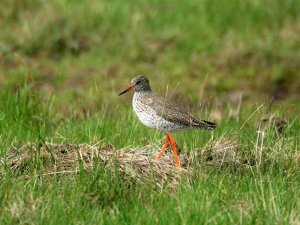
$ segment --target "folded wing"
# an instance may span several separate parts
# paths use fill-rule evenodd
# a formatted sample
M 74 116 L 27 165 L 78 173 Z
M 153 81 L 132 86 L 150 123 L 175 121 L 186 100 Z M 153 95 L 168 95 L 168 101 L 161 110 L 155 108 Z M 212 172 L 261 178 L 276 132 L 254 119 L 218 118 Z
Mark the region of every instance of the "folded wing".
M 182 125 L 189 127 L 200 129 L 207 129 L 211 130 L 215 129 L 216 125 L 214 123 L 207 121 L 198 119 L 198 118 L 187 112 L 175 103 L 168 100 L 154 93 L 151 97 L 149 95 L 149 98 L 153 98 L 153 99 L 148 99 L 148 103 L 149 101 L 151 106 L 157 114 L 159 116 L 170 122 L 176 123 Z M 155 105 L 154 102 L 154 98 L 155 98 Z

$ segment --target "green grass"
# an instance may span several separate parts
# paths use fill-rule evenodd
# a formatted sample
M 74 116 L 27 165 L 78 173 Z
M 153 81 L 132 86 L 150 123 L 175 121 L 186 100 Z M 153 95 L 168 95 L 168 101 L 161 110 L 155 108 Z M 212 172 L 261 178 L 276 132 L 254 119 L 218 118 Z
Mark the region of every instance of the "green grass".
M 299 120 L 291 119 L 284 135 L 279 137 L 272 131 L 274 127 L 267 133 L 261 146 L 261 139 L 256 143 L 257 135 L 256 126 L 259 116 L 255 115 L 242 129 L 237 135 L 242 146 L 241 150 L 245 158 L 250 158 L 261 164 L 248 169 L 241 169 L 230 166 L 220 167 L 208 167 L 202 162 L 197 162 L 196 172 L 190 181 L 182 181 L 177 189 L 171 190 L 166 187 L 160 190 L 153 190 L 151 185 L 143 183 L 137 183 L 131 178 L 112 177 L 106 168 L 99 166 L 94 168 L 90 171 L 83 171 L 78 174 L 48 177 L 41 176 L 39 167 L 34 167 L 30 176 L 14 175 L 6 167 L 1 168 L 5 175 L 1 179 L 0 187 L 1 205 L 1 223 L 43 223 L 60 224 L 71 223 L 140 224 L 197 224 L 214 223 L 291 224 L 299 222 L 299 200 L 300 194 L 299 157 L 295 158 L 299 151 Z M 150 142 L 154 142 L 163 135 L 148 130 L 138 123 L 132 114 L 125 109 L 118 107 L 112 110 L 104 108 L 96 114 L 86 118 L 73 118 L 62 121 L 53 119 L 54 112 L 49 102 L 43 102 L 39 95 L 32 95 L 31 89 L 25 88 L 17 94 L 3 93 L 1 102 L 6 106 L 2 109 L 1 135 L 2 139 L 1 146 L 3 155 L 12 144 L 17 146 L 27 142 L 52 141 L 56 143 L 95 143 L 100 140 L 113 144 L 117 147 L 132 146 L 142 146 Z M 187 151 L 204 146 L 212 134 L 195 131 L 175 134 L 179 144 Z M 225 119 L 214 133 L 215 138 L 220 137 L 227 137 L 238 130 L 248 117 L 242 117 L 240 121 Z M 260 162 L 259 155 L 260 147 L 265 148 Z M 248 113 L 243 111 L 245 115 L 250 116 L 250 108 Z
M 242 169 L 231 166 L 206 166 L 205 160 L 194 163 L 195 173 L 190 181 L 182 181 L 176 189 L 163 188 L 155 191 L 150 183 L 140 183 L 131 178 L 111 177 L 110 170 L 101 166 L 75 174 L 47 177 L 41 175 L 41 169 L 36 161 L 29 176 L 13 174 L 6 165 L 0 165 L 0 224 L 212 224 L 298 224 L 300 207 L 299 127 L 300 47 L 299 37 L 300 1 L 209 1 L 205 0 L 171 1 L 142 0 L 136 1 L 61 1 L 5 0 L 0 2 L 0 158 L 10 152 L 11 146 L 20 146 L 26 143 L 49 141 L 56 143 L 110 143 L 119 149 L 129 146 L 142 147 L 163 137 L 161 133 L 146 128 L 137 120 L 130 107 L 131 94 L 118 97 L 117 93 L 127 87 L 133 75 L 142 73 L 150 78 L 154 90 L 170 96 L 199 117 L 217 122 L 218 128 L 213 132 L 190 131 L 173 134 L 184 151 L 191 152 L 204 147 L 211 138 L 236 136 L 240 144 L 239 152 L 242 158 L 253 162 L 252 169 Z M 270 111 L 287 120 L 287 127 L 282 135 L 276 134 L 274 124 L 268 128 L 262 137 L 258 131 L 261 119 L 268 111 L 269 102 L 274 96 L 275 100 Z M 240 117 L 231 116 L 238 106 L 238 96 L 243 92 Z M 265 104 L 256 112 L 261 104 Z

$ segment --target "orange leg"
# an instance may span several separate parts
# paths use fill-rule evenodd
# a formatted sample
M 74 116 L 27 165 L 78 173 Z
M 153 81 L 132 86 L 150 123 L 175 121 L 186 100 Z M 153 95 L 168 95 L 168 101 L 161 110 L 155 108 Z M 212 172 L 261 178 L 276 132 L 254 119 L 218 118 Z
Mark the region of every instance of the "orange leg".
M 175 160 L 175 163 L 176 167 L 180 168 L 180 163 L 177 152 L 176 142 L 173 136 L 169 133 L 166 135 L 168 136 L 171 143 L 174 156 Z
M 168 135 L 166 136 L 166 140 L 160 152 L 157 154 L 156 159 L 157 160 L 159 160 L 162 155 L 166 149 L 170 142 L 170 139 Z

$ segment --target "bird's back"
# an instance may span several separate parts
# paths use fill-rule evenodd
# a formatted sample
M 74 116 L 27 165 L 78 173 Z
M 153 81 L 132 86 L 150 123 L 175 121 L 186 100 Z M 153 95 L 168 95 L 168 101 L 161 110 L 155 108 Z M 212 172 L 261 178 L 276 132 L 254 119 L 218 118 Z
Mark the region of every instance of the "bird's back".
M 160 95 L 153 92 L 135 92 L 133 100 L 133 106 L 136 113 L 140 120 L 146 125 L 150 127 L 155 128 L 166 131 L 172 131 L 185 129 L 189 128 L 198 129 L 213 129 L 217 126 L 215 124 L 204 120 L 201 120 L 189 113 L 173 102 L 168 100 Z

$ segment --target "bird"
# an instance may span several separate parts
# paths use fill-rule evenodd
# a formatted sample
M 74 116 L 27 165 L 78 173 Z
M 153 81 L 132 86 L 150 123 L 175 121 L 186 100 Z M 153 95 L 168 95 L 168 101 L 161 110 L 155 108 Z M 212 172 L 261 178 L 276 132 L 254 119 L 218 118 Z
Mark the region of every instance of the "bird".
M 142 75 L 138 75 L 132 79 L 129 87 L 123 91 L 118 94 L 120 96 L 132 90 L 134 90 L 133 100 L 132 101 L 133 109 L 138 118 L 142 123 L 148 127 L 156 129 L 165 133 L 166 137 L 165 142 L 158 154 L 155 156 L 158 161 L 169 145 L 171 145 L 174 157 L 176 167 L 180 168 L 180 161 L 178 156 L 176 142 L 171 132 L 187 130 L 188 129 L 213 130 L 217 127 L 215 123 L 199 119 L 195 116 L 185 110 L 175 103 L 156 93 L 152 91 L 149 79 Z

